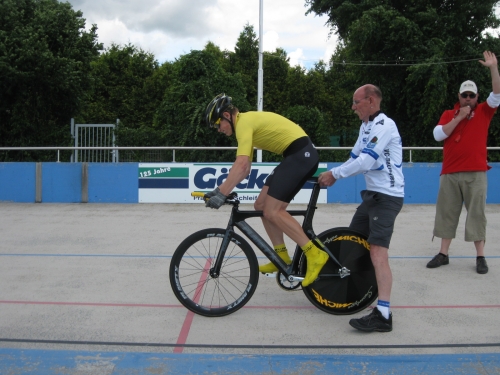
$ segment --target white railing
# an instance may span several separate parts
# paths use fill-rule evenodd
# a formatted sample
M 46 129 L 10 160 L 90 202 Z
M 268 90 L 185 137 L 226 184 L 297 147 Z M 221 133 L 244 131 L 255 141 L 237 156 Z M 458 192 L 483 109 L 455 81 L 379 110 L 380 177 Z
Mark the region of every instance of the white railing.
M 111 151 L 120 150 L 172 150 L 172 162 L 175 162 L 175 151 L 190 150 L 236 150 L 238 147 L 184 147 L 166 146 L 144 147 L 68 147 L 59 147 L 0 147 L 0 151 L 57 151 L 57 162 L 60 162 L 60 151 L 75 150 L 87 150 L 96 151 L 113 150 Z M 403 151 L 409 151 L 409 163 L 413 163 L 412 156 L 412 151 L 417 150 L 442 150 L 442 147 L 403 147 Z M 315 147 L 319 150 L 351 150 L 353 147 Z M 487 151 L 495 151 L 500 150 L 500 147 L 487 147 Z

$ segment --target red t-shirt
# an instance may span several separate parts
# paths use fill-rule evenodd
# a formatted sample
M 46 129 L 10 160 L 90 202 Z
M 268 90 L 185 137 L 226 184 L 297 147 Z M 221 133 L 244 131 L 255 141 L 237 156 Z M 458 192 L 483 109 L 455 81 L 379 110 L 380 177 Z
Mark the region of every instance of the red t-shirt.
M 456 127 L 449 137 L 444 140 L 443 153 L 443 162 L 441 174 L 447 174 L 459 172 L 476 171 L 488 171 L 491 167 L 487 165 L 487 143 L 488 131 L 491 120 L 497 108 L 491 108 L 486 101 L 477 105 L 470 115 L 461 121 Z M 458 113 L 460 108 L 459 103 L 456 103 L 453 110 L 448 110 L 443 113 L 439 121 L 438 125 L 447 125 Z

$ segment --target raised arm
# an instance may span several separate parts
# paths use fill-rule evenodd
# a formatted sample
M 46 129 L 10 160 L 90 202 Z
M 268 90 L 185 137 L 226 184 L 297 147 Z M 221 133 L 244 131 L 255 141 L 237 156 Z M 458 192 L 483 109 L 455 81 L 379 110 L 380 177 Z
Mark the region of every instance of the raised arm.
M 489 51 L 483 51 L 484 61 L 480 60 L 479 61 L 482 65 L 489 68 L 492 80 L 492 90 L 494 94 L 500 94 L 500 77 L 498 69 L 498 63 L 495 54 Z

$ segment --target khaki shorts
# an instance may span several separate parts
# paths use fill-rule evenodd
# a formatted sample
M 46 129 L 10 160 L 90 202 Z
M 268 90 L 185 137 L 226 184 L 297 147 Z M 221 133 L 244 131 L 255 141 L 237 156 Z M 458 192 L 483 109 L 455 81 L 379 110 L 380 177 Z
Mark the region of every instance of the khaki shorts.
M 457 172 L 459 173 L 445 174 L 440 176 L 440 184 L 437 201 L 435 221 L 433 234 L 437 237 L 447 239 L 451 239 L 455 238 L 458 224 L 463 205 L 464 203 L 467 211 L 465 227 L 465 241 L 469 242 L 486 240 L 486 224 L 487 222 L 485 212 L 487 185 L 487 177 L 486 172 Z

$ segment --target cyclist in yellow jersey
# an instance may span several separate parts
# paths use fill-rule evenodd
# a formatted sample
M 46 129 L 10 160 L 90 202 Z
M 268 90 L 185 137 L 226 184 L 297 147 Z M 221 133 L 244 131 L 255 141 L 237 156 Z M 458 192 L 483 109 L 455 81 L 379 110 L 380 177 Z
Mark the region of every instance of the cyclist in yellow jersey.
M 302 128 L 284 117 L 274 113 L 268 112 L 248 112 L 246 113 L 237 113 L 236 120 L 237 127 L 236 137 L 238 144 L 237 156 L 242 155 L 249 156 L 252 161 L 254 147 L 272 152 L 281 155 L 293 141 L 303 137 L 308 137 Z
M 307 261 L 307 270 L 302 285 L 307 286 L 316 280 L 321 269 L 328 259 L 328 255 L 314 245 L 304 232 L 298 221 L 286 211 L 289 204 L 305 183 L 317 170 L 319 159 L 318 153 L 308 136 L 300 126 L 280 115 L 269 112 L 253 112 L 241 113 L 232 103 L 232 98 L 220 93 L 208 104 L 205 114 L 205 121 L 209 127 L 214 127 L 227 136 L 235 135 L 238 143 L 236 159 L 225 181 L 213 191 L 207 194 L 208 200 L 205 206 L 217 209 L 223 205 L 228 194 L 250 173 L 254 147 L 278 154 L 283 154 L 284 158 L 268 177 L 254 205 L 255 210 L 263 211 L 262 221 L 276 252 L 287 264 L 291 263 L 284 241 L 284 233 L 298 244 L 305 253 Z M 277 272 L 277 268 L 271 262 L 258 268 L 263 273 Z

